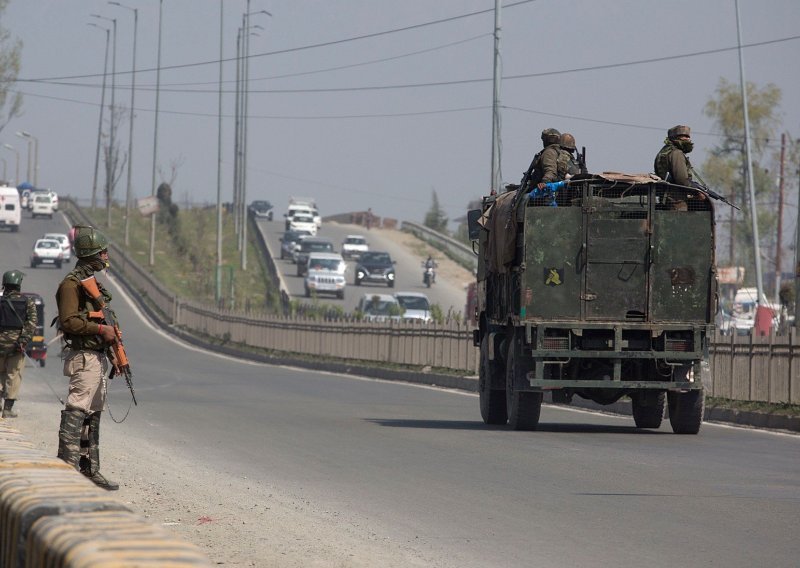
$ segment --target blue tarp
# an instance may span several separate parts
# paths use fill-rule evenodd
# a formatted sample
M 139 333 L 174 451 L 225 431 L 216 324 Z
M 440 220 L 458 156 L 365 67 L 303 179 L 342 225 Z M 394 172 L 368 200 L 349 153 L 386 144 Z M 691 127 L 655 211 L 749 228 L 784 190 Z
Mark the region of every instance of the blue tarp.
M 16 188 L 20 191 L 27 190 L 25 189 L 31 190 L 35 189 L 34 185 L 26 181 L 21 183 Z

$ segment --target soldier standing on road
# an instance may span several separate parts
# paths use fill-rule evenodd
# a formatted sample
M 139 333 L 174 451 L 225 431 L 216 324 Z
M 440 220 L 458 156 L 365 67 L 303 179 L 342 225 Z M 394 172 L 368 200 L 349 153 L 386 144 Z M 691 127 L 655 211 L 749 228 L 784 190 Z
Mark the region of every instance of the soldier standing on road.
M 75 252 L 78 260 L 74 269 L 65 276 L 57 290 L 58 319 L 66 346 L 64 357 L 64 375 L 69 377 L 69 390 L 65 408 L 61 412 L 58 457 L 74 467 L 100 487 L 114 491 L 120 487 L 102 475 L 99 470 L 99 436 L 100 418 L 105 402 L 105 373 L 108 367 L 105 351 L 116 339 L 116 332 L 112 326 L 100 324 L 90 318 L 89 313 L 98 309 L 82 286 L 81 281 L 93 277 L 94 273 L 106 268 L 108 264 L 107 238 L 93 227 L 77 226 L 75 233 Z M 101 284 L 97 284 L 107 304 L 112 297 Z M 82 455 L 82 446 L 87 448 L 86 455 Z
M 25 347 L 35 333 L 37 323 L 37 314 L 34 299 L 21 296 L 21 284 L 24 274 L 18 270 L 4 272 L 2 279 L 3 294 L 0 300 L 0 379 L 2 383 L 2 397 L 4 401 L 2 412 L 2 418 L 14 418 L 19 415 L 13 408 L 21 386 L 23 369 L 25 362 Z
M 678 125 L 668 130 L 668 134 L 663 146 L 656 156 L 654 162 L 654 170 L 657 176 L 673 184 L 693 187 L 693 170 L 687 155 L 693 148 L 693 143 L 690 137 L 690 130 L 689 126 Z

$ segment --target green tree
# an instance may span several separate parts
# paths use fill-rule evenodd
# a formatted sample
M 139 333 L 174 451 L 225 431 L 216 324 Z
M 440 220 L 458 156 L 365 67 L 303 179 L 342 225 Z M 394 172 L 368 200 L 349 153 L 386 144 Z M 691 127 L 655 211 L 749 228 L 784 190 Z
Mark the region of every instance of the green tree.
M 11 119 L 20 114 L 22 102 L 21 93 L 13 92 L 12 88 L 16 82 L 20 67 L 22 43 L 19 39 L 13 37 L 9 31 L 0 25 L 0 132 L 4 129 Z M 9 0 L 0 0 L 0 22 L 7 5 Z
M 445 215 L 439 203 L 438 197 L 435 190 L 432 193 L 432 206 L 426 214 L 423 224 L 427 227 L 435 231 L 445 234 L 447 234 L 447 229 L 448 219 Z
M 709 99 L 704 108 L 704 114 L 714 121 L 715 129 L 720 135 L 720 141 L 710 152 L 702 167 L 705 181 L 741 208 L 741 213 L 726 207 L 718 207 L 725 228 L 718 237 L 721 248 L 720 263 L 746 267 L 747 280 L 751 283 L 755 281 L 751 205 L 747 186 L 746 157 L 743 110 L 740 86 L 721 77 L 714 95 Z M 779 107 L 781 100 L 781 90 L 773 83 L 759 89 L 754 83 L 748 83 L 747 87 L 754 189 L 761 250 L 769 250 L 766 245 L 774 242 L 777 217 L 774 205 L 776 188 L 769 166 L 773 156 L 769 149 L 770 144 L 774 144 L 779 126 Z

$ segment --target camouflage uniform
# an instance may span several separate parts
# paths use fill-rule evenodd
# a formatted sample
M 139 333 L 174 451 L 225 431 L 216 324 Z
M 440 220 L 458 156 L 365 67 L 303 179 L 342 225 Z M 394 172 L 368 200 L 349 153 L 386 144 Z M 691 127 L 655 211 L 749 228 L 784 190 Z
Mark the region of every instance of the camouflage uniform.
M 531 177 L 531 186 L 541 183 L 546 183 L 558 181 L 565 179 L 559 173 L 558 161 L 561 150 L 559 144 L 549 144 L 534 157 L 534 168 Z
M 686 154 L 692 151 L 693 145 L 691 140 L 679 140 L 677 136 L 690 136 L 690 128 L 685 126 L 675 126 L 669 130 L 663 146 L 654 159 L 654 171 L 657 176 L 671 183 L 691 187 L 693 186 L 692 166 Z
M 6 288 L 3 296 L 0 301 L 5 304 L 3 312 L 6 314 L 0 327 L 0 381 L 2 381 L 2 396 L 5 400 L 3 411 L 3 417 L 15 417 L 17 413 L 11 409 L 18 395 L 22 380 L 22 371 L 25 361 L 25 346 L 31 339 L 35 332 L 37 323 L 37 313 L 35 303 L 32 298 L 22 296 L 19 290 Z M 25 300 L 25 314 L 23 319 L 18 311 L 13 310 L 10 303 L 19 304 L 21 300 Z
M 101 338 L 101 324 L 89 317 L 89 313 L 98 309 L 80 282 L 90 278 L 105 265 L 99 254 L 107 249 L 107 241 L 102 234 L 90 227 L 78 227 L 75 235 L 75 249 L 78 260 L 74 269 L 66 275 L 60 284 L 56 296 L 59 326 L 66 345 L 63 374 L 69 377 L 69 390 L 65 408 L 61 413 L 58 456 L 88 477 L 99 486 L 111 490 L 118 489 L 118 485 L 105 478 L 99 471 L 99 440 L 100 418 L 105 402 L 104 376 L 108 366 L 105 351 L 109 345 Z M 111 295 L 97 282 L 106 303 L 111 300 Z

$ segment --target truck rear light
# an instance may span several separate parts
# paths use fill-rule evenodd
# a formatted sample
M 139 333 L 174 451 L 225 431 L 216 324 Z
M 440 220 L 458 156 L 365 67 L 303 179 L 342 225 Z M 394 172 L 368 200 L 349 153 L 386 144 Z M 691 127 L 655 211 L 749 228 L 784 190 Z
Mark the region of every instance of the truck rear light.
M 548 350 L 569 350 L 569 337 L 545 337 L 543 340 L 543 349 Z
M 665 350 L 669 351 L 673 351 L 686 352 L 692 351 L 693 346 L 691 340 L 683 339 L 667 338 L 665 341 Z

